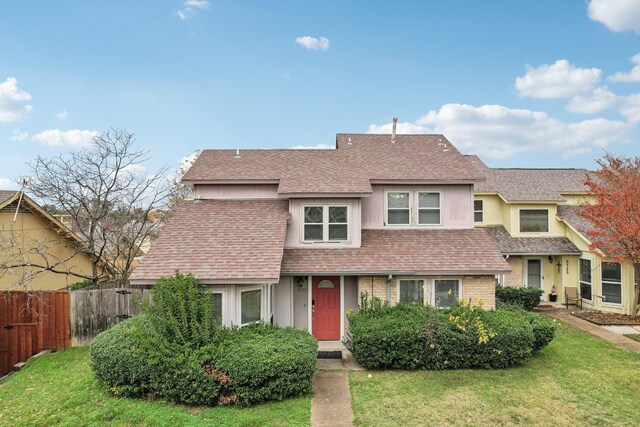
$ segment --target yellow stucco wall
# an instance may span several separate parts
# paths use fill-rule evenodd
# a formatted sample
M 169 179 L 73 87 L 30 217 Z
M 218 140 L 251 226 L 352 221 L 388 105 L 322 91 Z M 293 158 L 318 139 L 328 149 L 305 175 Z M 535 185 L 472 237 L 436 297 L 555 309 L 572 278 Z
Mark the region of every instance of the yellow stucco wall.
M 40 264 L 53 263 L 73 257 L 55 268 L 59 270 L 71 271 L 91 276 L 91 264 L 90 257 L 83 253 L 76 253 L 72 240 L 58 233 L 52 222 L 40 215 L 29 212 L 18 213 L 15 224 L 13 221 L 14 213 L 0 212 L 0 237 L 3 241 L 2 248 L 7 247 L 6 242 L 16 242 L 17 248 L 14 252 L 3 251 L 0 255 L 2 264 L 8 261 L 23 262 L 19 252 L 24 253 L 32 247 L 41 247 L 46 255 L 31 254 L 28 258 L 30 262 Z M 30 288 L 36 290 L 50 290 L 61 289 L 71 284 L 82 281 L 84 279 L 65 274 L 58 274 L 50 272 L 44 272 L 27 282 Z M 29 272 L 42 270 L 29 267 L 18 267 L 10 269 L 0 270 L 0 290 L 15 289 L 21 279 L 29 275 Z

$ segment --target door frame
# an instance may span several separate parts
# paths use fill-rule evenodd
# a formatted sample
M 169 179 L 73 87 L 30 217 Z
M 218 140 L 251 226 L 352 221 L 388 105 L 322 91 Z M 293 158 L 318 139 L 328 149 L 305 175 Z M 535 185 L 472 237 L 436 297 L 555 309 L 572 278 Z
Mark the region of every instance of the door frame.
M 544 267 L 544 260 L 541 256 L 539 257 L 525 257 L 524 260 L 523 277 L 524 287 L 529 289 L 528 278 L 528 260 L 536 260 L 540 262 L 540 289 L 544 291 L 539 299 L 544 300 L 545 290 Z
M 339 282 L 340 290 L 339 294 L 340 298 L 339 307 L 340 305 L 340 322 L 339 341 L 342 341 L 344 338 L 344 332 L 345 328 L 344 321 L 344 275 L 326 273 L 328 274 L 316 275 L 316 277 L 335 276 L 339 276 Z M 308 279 L 308 332 L 313 334 L 313 322 L 312 309 L 313 291 L 313 287 L 312 280 L 314 276 L 309 274 Z

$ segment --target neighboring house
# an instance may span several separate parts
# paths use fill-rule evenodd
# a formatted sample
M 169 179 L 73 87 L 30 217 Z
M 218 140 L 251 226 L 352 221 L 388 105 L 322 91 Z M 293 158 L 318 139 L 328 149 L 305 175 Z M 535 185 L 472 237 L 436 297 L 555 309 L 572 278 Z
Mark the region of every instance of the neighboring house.
M 400 135 L 338 134 L 334 150 L 204 150 L 183 178 L 183 182 L 194 186 L 194 201 L 185 201 L 163 229 L 130 279 L 133 285 L 152 285 L 162 277 L 172 276 L 176 270 L 192 274 L 209 288 L 224 325 L 244 325 L 260 320 L 310 330 L 318 340 L 340 340 L 344 334 L 348 311 L 358 309 L 360 296 L 377 297 L 392 304 L 403 301 L 449 307 L 458 297 L 491 308 L 495 306 L 495 276 L 509 273 L 510 268 L 485 230 L 474 228 L 473 214 L 474 186 L 485 179 L 442 135 Z
M 579 215 L 580 204 L 593 202 L 584 183 L 589 172 L 585 169 L 529 169 L 489 168 L 476 156 L 466 156 L 486 179 L 475 186 L 474 217 L 476 226 L 485 230 L 496 242 L 511 268 L 511 273 L 497 277 L 497 282 L 506 286 L 540 288 L 544 290 L 543 300 L 548 301 L 552 286 L 556 288 L 559 302 L 564 302 L 564 287 L 576 287 L 582 296 L 584 308 L 623 313 L 630 313 L 634 287 L 634 274 L 632 265 L 617 263 L 610 259 L 603 258 L 589 249 L 590 242 L 587 233 L 591 228 L 591 224 Z
M 20 200 L 20 194 L 15 191 L 0 191 L 0 290 L 15 289 L 52 290 L 64 288 L 74 283 L 85 280 L 67 273 L 71 272 L 90 277 L 92 269 L 90 256 L 83 251 L 79 238 L 58 220 L 48 213 L 33 200 L 24 194 Z

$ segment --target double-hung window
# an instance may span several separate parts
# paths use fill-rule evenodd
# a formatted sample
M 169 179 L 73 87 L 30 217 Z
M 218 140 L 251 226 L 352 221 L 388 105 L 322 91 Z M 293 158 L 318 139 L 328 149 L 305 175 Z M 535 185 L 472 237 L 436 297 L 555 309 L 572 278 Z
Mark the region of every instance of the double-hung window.
M 349 211 L 347 206 L 320 205 L 316 206 L 304 206 L 304 221 L 303 240 L 307 242 L 325 242 L 344 241 L 348 240 L 348 217 Z
M 583 299 L 591 301 L 592 299 L 592 280 L 591 261 L 588 259 L 582 259 L 582 257 L 579 261 L 580 271 L 580 294 Z
M 262 289 L 254 289 L 240 290 L 240 322 L 241 326 L 257 322 L 262 320 Z
M 436 225 L 440 224 L 440 193 L 434 192 L 417 192 L 418 204 L 418 225 Z
M 387 224 L 394 225 L 409 225 L 411 221 L 410 214 L 410 192 L 387 192 Z
M 399 282 L 399 302 L 404 303 L 416 303 L 421 305 L 425 305 L 424 292 L 424 280 L 420 279 L 400 279 Z
M 483 221 L 483 200 L 474 200 L 474 222 L 478 223 L 482 223 Z
M 621 267 L 620 263 L 612 262 L 602 262 L 602 295 L 606 298 L 605 303 L 622 304 Z
M 547 209 L 521 209 L 519 217 L 520 221 L 520 232 L 549 232 L 549 215 Z

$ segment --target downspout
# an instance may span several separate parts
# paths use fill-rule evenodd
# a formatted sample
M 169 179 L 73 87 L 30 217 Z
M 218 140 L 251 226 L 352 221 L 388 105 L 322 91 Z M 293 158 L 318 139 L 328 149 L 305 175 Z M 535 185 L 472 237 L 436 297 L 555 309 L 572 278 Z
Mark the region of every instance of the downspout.
M 390 297 L 391 291 L 391 284 L 393 277 L 391 274 L 388 277 L 387 281 L 386 294 L 386 298 L 387 304 L 391 305 Z

